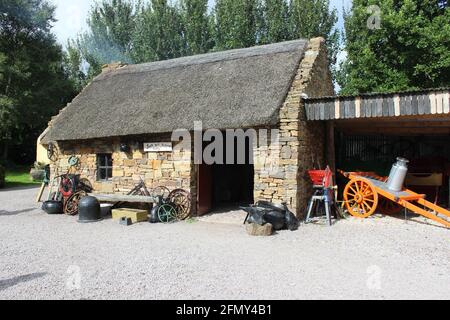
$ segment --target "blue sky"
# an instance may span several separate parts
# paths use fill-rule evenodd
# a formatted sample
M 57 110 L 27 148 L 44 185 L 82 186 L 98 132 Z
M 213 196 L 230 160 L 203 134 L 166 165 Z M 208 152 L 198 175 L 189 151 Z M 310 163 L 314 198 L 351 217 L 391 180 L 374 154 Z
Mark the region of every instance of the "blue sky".
M 89 10 L 96 0 L 79 0 L 75 1 L 71 0 L 49 0 L 58 7 L 55 12 L 57 21 L 54 25 L 53 31 L 56 35 L 59 42 L 64 45 L 66 44 L 69 38 L 73 38 L 81 31 L 86 30 L 86 21 Z M 349 8 L 351 4 L 351 0 L 330 0 L 330 6 L 335 7 L 339 12 L 340 20 L 338 24 L 338 28 L 342 28 L 343 23 L 342 18 L 342 7 Z M 211 4 L 215 0 L 209 0 Z

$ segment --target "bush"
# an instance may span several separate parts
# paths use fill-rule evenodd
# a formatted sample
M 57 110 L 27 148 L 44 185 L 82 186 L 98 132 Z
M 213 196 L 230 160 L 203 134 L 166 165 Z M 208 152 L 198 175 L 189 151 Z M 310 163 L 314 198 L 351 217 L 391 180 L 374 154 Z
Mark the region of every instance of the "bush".
M 1 164 L 0 167 L 0 188 L 3 188 L 5 184 L 5 177 L 6 171 L 5 166 L 4 168 Z

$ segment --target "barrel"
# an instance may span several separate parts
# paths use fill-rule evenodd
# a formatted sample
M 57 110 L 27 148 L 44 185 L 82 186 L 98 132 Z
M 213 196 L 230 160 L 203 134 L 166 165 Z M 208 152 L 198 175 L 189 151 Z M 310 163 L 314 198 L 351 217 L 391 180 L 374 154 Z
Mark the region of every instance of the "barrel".
M 79 215 L 78 222 L 83 223 L 94 222 L 98 221 L 102 219 L 101 214 L 100 204 L 98 200 L 94 197 L 90 196 L 86 196 L 80 199 L 78 206 L 78 213 Z

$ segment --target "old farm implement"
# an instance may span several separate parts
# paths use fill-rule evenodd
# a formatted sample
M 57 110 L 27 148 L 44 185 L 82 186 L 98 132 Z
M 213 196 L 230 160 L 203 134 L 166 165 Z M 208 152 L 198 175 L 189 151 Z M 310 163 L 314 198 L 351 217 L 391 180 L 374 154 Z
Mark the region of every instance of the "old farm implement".
M 349 213 L 355 217 L 364 218 L 368 217 L 376 211 L 377 207 L 381 213 L 388 214 L 398 212 L 403 208 L 405 208 L 450 228 L 450 221 L 446 218 L 450 218 L 450 211 L 447 210 L 425 199 L 425 195 L 416 193 L 415 192 L 402 187 L 406 170 L 399 174 L 402 176 L 399 178 L 395 168 L 398 163 L 406 160 L 398 158 L 398 162 L 394 165 L 389 177 L 381 177 L 372 172 L 339 172 L 350 180 L 346 185 L 343 192 L 344 203 Z

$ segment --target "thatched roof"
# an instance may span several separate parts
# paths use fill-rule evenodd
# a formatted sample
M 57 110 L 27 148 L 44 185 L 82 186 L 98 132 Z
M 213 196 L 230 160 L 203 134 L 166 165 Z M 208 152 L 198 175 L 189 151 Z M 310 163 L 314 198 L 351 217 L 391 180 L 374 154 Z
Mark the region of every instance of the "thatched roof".
M 73 140 L 168 132 L 181 128 L 192 129 L 195 121 L 203 121 L 203 128 L 237 128 L 276 124 L 278 120 L 278 110 L 286 95 L 307 45 L 306 39 L 280 43 L 179 58 L 170 60 L 122 67 L 114 71 L 104 72 L 94 79 L 52 122 L 50 130 L 43 139 L 44 142 L 63 140 Z

